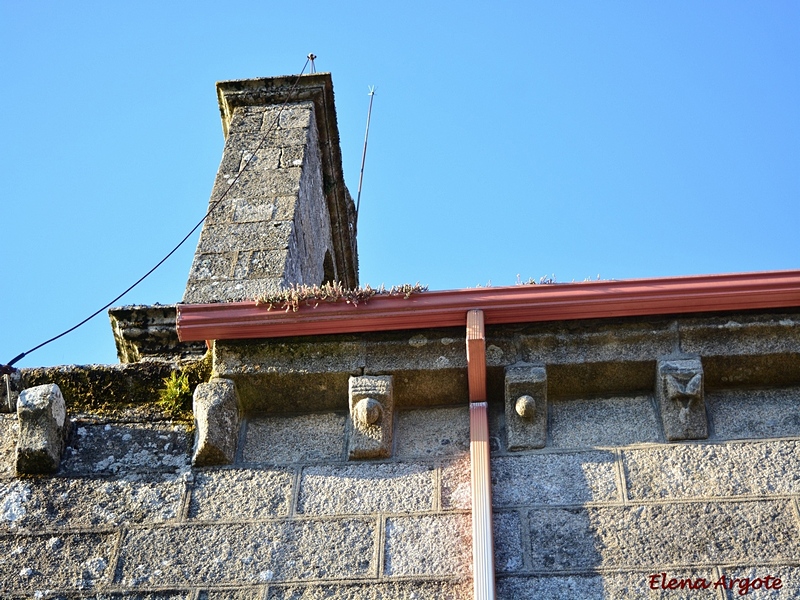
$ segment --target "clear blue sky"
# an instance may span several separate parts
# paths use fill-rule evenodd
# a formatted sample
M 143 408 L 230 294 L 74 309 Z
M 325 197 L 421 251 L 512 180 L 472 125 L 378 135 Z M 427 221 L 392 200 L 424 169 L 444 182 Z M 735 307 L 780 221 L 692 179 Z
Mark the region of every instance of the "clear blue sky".
M 213 83 L 222 80 L 298 73 L 310 51 L 317 54 L 316 69 L 333 73 L 346 180 L 355 195 L 370 85 L 377 85 L 359 226 L 361 282 L 376 285 L 419 281 L 436 289 L 513 284 L 516 279 L 555 274 L 558 281 L 631 278 L 800 268 L 800 2 L 393 2 L 31 2 L 0 0 L 0 44 L 4 130 L 0 143 L 2 276 L 0 280 L 0 364 L 68 327 L 112 299 L 166 253 L 203 215 L 224 144 Z M 24 358 L 17 366 L 117 361 L 107 316 L 101 315 L 78 331 Z M 177 255 L 118 304 L 173 303 L 181 299 L 197 235 Z

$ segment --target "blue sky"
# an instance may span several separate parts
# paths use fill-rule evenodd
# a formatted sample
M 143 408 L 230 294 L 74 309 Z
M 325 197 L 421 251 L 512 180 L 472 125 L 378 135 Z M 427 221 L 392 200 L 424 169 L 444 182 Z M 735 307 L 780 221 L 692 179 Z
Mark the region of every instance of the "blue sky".
M 589 278 L 617 279 L 800 268 L 800 4 L 793 2 L 410 2 L 396 3 L 360 2 L 29 2 L 0 0 L 0 42 L 4 131 L 0 140 L 2 277 L 0 281 L 0 363 L 71 326 L 113 298 L 157 262 L 203 215 L 224 144 L 213 83 L 222 80 L 298 73 L 310 51 L 317 55 L 316 68 L 333 74 L 346 180 L 355 195 L 370 85 L 377 86 L 359 223 L 361 282 L 376 285 L 419 281 L 435 289 L 498 285 L 554 274 L 561 283 Z M 107 317 L 103 314 L 79 330 L 21 360 L 17 366 L 117 361 Z M 181 299 L 197 235 L 120 304 L 172 303 Z

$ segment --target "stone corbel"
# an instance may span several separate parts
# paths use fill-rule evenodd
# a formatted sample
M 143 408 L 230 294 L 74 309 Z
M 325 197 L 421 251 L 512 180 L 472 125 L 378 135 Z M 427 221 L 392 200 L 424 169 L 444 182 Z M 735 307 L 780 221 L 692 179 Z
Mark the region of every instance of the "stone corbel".
M 348 421 L 348 459 L 383 458 L 391 456 L 394 408 L 392 376 L 361 376 L 349 378 L 349 401 L 350 417 Z
M 196 466 L 225 465 L 234 463 L 239 430 L 240 417 L 238 397 L 233 380 L 221 378 L 215 378 L 206 383 L 199 384 L 195 389 L 193 400 L 193 407 L 196 429 L 192 463 Z
M 532 449 L 544 447 L 546 443 L 547 405 L 547 378 L 544 366 L 530 365 L 515 365 L 506 367 L 505 374 L 505 414 L 507 441 L 507 450 L 511 451 Z
M 69 431 L 69 422 L 66 417 L 66 405 L 62 394 L 57 384 L 46 384 L 26 389 L 20 393 L 16 408 L 19 424 L 19 434 L 16 451 L 16 473 L 21 474 L 39 474 L 52 473 L 58 470 Z
M 656 384 L 656 392 L 664 431 L 667 439 L 671 441 L 693 439 L 704 439 L 708 437 L 708 422 L 704 398 L 704 374 L 700 358 L 687 358 L 685 359 L 662 359 L 658 361 Z

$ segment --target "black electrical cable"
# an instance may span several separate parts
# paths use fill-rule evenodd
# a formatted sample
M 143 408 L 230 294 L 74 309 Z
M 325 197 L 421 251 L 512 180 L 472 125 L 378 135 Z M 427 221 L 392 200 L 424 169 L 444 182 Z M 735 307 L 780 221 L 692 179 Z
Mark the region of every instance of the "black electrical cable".
M 297 77 L 279 110 L 256 148 L 240 170 L 230 182 L 228 186 L 218 199 L 212 203 L 207 212 L 176 246 L 146 273 L 115 298 L 99 309 L 72 327 L 53 337 L 16 356 L 5 365 L 0 364 L 0 374 L 9 374 L 16 370 L 13 365 L 27 355 L 75 330 L 110 307 L 148 277 L 180 248 L 204 222 L 225 197 L 236 183 L 241 175 L 255 158 L 257 153 L 261 148 L 279 120 L 282 113 L 295 91 L 312 55 L 310 53 L 300 73 Z

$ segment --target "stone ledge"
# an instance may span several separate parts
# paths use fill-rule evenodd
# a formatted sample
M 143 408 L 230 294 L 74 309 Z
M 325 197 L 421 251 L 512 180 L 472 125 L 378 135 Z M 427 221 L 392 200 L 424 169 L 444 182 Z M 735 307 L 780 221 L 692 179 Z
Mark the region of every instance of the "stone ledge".
M 108 312 L 117 350 L 117 354 L 121 363 L 135 363 L 145 358 L 168 360 L 177 360 L 191 358 L 200 358 L 207 352 L 204 342 L 179 342 L 176 326 L 177 309 L 175 305 L 132 305 L 112 308 Z
M 686 354 L 686 347 L 710 352 L 699 356 L 705 372 L 705 387 L 708 391 L 745 386 L 783 386 L 800 384 L 800 326 L 795 325 L 796 314 L 750 313 L 723 317 L 675 319 L 615 319 L 539 324 L 535 326 L 495 326 L 487 328 L 487 391 L 490 401 L 503 399 L 504 369 L 522 360 L 543 365 L 547 372 L 547 394 L 552 399 L 589 398 L 599 396 L 652 394 L 655 389 L 657 360 L 698 356 Z M 305 410 L 347 410 L 348 377 L 362 375 L 393 375 L 396 407 L 400 408 L 462 403 L 467 397 L 465 333 L 460 327 L 373 333 L 214 342 L 214 375 L 235 380 L 245 412 L 295 412 L 300 405 Z M 681 342 L 684 328 L 692 342 Z M 739 318 L 745 325 L 729 326 Z
M 73 415 L 81 413 L 94 414 L 106 413 L 118 416 L 126 408 L 143 410 L 151 417 L 160 413 L 155 404 L 159 392 L 164 386 L 164 379 L 177 369 L 188 373 L 191 387 L 208 379 L 210 365 L 202 358 L 177 361 L 148 360 L 129 364 L 95 365 L 66 365 L 50 367 L 21 368 L 22 381 L 25 388 L 51 383 L 58 385 L 66 402 L 68 414 Z

